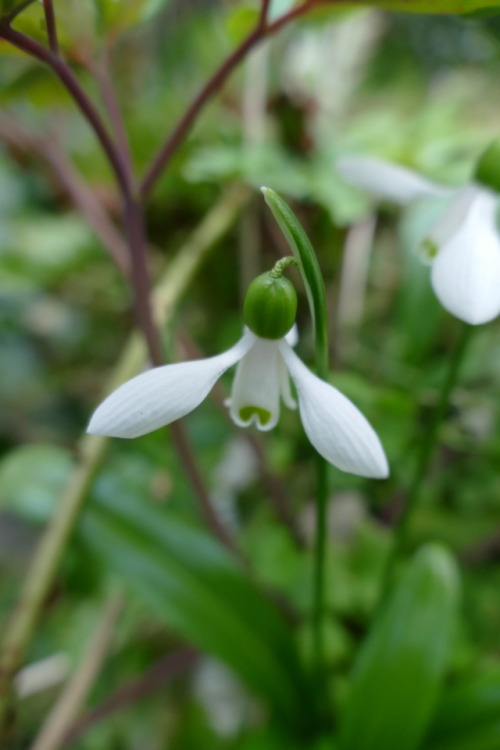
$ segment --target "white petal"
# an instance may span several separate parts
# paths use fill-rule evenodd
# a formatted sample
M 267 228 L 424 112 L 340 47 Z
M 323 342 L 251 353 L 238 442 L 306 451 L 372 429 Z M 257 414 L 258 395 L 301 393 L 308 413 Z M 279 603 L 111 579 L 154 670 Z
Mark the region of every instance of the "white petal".
M 300 414 L 306 434 L 317 451 L 328 461 L 343 471 L 367 477 L 384 478 L 388 476 L 389 470 L 385 454 L 377 435 L 366 419 L 352 403 L 336 389 L 310 372 L 288 345 L 282 341 L 280 347 L 283 357 L 297 388 Z
M 355 157 L 344 157 L 335 162 L 335 169 L 347 183 L 365 191 L 374 196 L 400 204 L 405 204 L 420 197 L 452 194 L 455 190 L 430 181 L 410 169 L 375 158 Z
M 443 246 L 439 248 L 431 269 L 431 281 L 436 295 L 444 307 L 457 317 L 472 325 L 484 323 L 497 317 L 500 312 L 500 238 L 496 223 L 496 215 L 498 200 L 495 194 L 483 188 L 473 187 L 473 199 L 469 201 L 459 227 Z
M 295 347 L 298 343 L 299 339 L 298 329 L 295 323 L 286 335 L 285 339 L 291 347 Z
M 280 378 L 279 366 L 281 357 L 277 341 L 255 337 L 255 343 L 240 361 L 237 368 L 230 397 L 226 402 L 230 409 L 230 416 L 239 427 L 247 427 L 254 421 L 259 430 L 266 431 L 271 430 L 276 424 L 279 418 Z
M 290 377 L 284 361 L 280 352 L 278 367 L 279 371 L 280 389 L 280 395 L 285 405 L 290 409 L 297 409 L 297 403 L 292 394 L 290 382 Z M 287 337 L 284 339 L 290 344 Z
M 106 399 L 97 409 L 92 417 L 87 431 L 92 434 L 99 434 L 113 437 L 132 438 L 140 436 L 166 425 L 186 415 L 202 402 L 220 376 L 231 366 L 243 357 L 256 339 L 251 333 L 246 333 L 235 346 L 222 354 L 206 359 L 168 365 L 152 369 L 123 384 Z

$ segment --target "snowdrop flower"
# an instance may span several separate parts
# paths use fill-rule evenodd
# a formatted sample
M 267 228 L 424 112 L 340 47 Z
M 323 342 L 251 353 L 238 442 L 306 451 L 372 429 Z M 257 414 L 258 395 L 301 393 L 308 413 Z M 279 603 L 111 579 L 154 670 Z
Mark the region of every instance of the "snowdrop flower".
M 216 382 L 229 367 L 237 364 L 231 395 L 227 402 L 232 420 L 240 427 L 247 427 L 253 423 L 260 431 L 271 430 L 278 422 L 281 398 L 288 408 L 297 408 L 292 394 L 289 377 L 293 380 L 297 392 L 299 411 L 306 434 L 317 451 L 328 461 L 343 471 L 367 477 L 382 478 L 388 476 L 388 464 L 378 436 L 360 411 L 336 389 L 312 373 L 293 351 L 294 325 L 297 301 L 294 288 L 287 278 L 272 276 L 272 271 L 256 278 L 250 286 L 244 303 L 244 319 L 248 327 L 238 342 L 224 353 L 209 358 L 157 367 L 135 377 L 118 388 L 95 411 L 88 428 L 89 433 L 125 438 L 134 438 L 162 427 L 190 413 L 204 400 Z
M 423 197 L 449 197 L 450 200 L 422 243 L 420 251 L 423 260 L 431 265 L 431 282 L 435 293 L 442 305 L 455 316 L 470 324 L 477 325 L 494 319 L 500 312 L 500 238 L 496 220 L 498 205 L 498 171 L 491 168 L 495 144 L 485 152 L 478 165 L 475 181 L 458 189 L 449 188 L 433 182 L 404 167 L 373 158 L 345 157 L 336 162 L 336 170 L 350 184 L 381 198 L 400 204 L 406 204 Z

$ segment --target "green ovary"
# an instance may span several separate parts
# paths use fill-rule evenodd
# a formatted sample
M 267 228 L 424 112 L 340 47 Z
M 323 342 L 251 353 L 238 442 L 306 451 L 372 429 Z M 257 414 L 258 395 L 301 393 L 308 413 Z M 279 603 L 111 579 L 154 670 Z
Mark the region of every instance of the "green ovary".
M 266 425 L 270 421 L 271 415 L 269 411 L 257 406 L 247 406 L 239 409 L 239 415 L 242 421 L 247 421 L 251 420 L 252 416 L 256 415 L 261 425 Z

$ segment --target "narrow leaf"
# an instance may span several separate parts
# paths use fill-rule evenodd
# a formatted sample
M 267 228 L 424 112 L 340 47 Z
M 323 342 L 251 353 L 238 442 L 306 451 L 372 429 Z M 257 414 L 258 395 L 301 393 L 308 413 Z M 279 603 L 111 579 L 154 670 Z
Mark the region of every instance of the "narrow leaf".
M 288 626 L 275 608 L 225 550 L 203 531 L 162 511 L 138 501 L 121 505 L 118 501 L 109 500 L 87 511 L 83 524 L 83 531 L 88 542 L 125 581 L 128 586 L 166 623 L 180 635 L 204 651 L 215 655 L 228 664 L 250 688 L 268 700 L 281 718 L 298 728 L 308 720 L 312 712 L 303 710 L 308 701 L 306 682 Z
M 456 624 L 459 586 L 455 563 L 447 551 L 435 545 L 427 545 L 419 550 L 402 576 L 392 597 L 371 630 L 354 667 L 351 690 L 340 730 L 340 750 L 415 750 L 421 746 L 421 742 L 437 704 L 445 673 L 449 663 Z
M 317 366 L 318 374 L 321 378 L 326 378 L 328 373 L 328 349 L 326 299 L 325 289 L 322 274 L 313 248 L 301 224 L 286 202 L 275 192 L 268 187 L 261 188 L 265 200 L 288 243 L 298 263 L 300 272 L 304 282 L 315 330 Z

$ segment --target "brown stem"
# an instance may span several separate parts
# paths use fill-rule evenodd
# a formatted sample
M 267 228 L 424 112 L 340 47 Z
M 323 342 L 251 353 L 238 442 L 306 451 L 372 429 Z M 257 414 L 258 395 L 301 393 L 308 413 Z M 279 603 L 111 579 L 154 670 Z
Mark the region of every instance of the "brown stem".
M 152 317 L 150 301 L 150 282 L 148 268 L 146 240 L 144 226 L 144 213 L 142 203 L 136 198 L 131 166 L 125 153 L 116 148 L 96 110 L 65 63 L 51 52 L 28 37 L 0 24 L 0 35 L 21 49 L 48 64 L 60 78 L 96 133 L 113 167 L 123 199 L 124 222 L 129 248 L 135 297 L 135 307 L 138 326 L 144 334 L 152 363 L 156 366 L 163 364 L 163 358 L 158 333 Z M 216 536 L 234 552 L 235 546 L 221 525 L 211 507 L 211 502 L 195 459 L 181 428 L 177 427 L 172 431 L 174 443 L 201 506 L 203 516 Z
M 158 366 L 164 363 L 158 332 L 154 323 L 151 309 L 150 298 L 151 287 L 149 275 L 146 240 L 144 225 L 144 214 L 142 204 L 127 193 L 123 197 L 124 222 L 132 266 L 132 278 L 135 295 L 135 306 L 138 326 L 143 333 L 146 340 L 150 357 L 153 364 Z
M 104 150 L 123 193 L 128 195 L 130 191 L 128 176 L 122 156 L 112 140 L 97 110 L 82 88 L 71 70 L 63 60 L 35 40 L 15 30 L 3 19 L 0 23 L 0 37 L 9 42 L 14 46 L 48 65 L 61 81 L 94 131 Z
M 144 177 L 141 184 L 141 190 L 144 197 L 149 195 L 161 174 L 168 164 L 179 145 L 186 137 L 203 107 L 221 87 L 232 72 L 245 57 L 250 50 L 264 39 L 272 35 L 292 20 L 304 14 L 314 7 L 318 6 L 320 0 L 307 0 L 271 24 L 267 24 L 266 20 L 269 3 L 264 1 L 256 27 L 249 34 L 221 65 L 209 79 L 193 100 L 153 160 Z
M 124 164 L 128 170 L 130 183 L 134 183 L 133 170 L 133 161 L 127 134 L 122 114 L 117 99 L 111 76 L 110 53 L 109 48 L 105 47 L 103 51 L 102 59 L 97 62 L 91 59 L 85 63 L 96 79 L 100 87 L 103 102 L 108 114 L 116 139 L 119 150 L 123 156 Z
M 261 23 L 265 24 L 267 20 L 268 13 L 270 5 L 270 0 L 262 0 L 262 2 L 260 14 L 260 19 Z
M 268 462 L 262 444 L 257 436 L 248 431 L 246 435 L 247 441 L 255 455 L 258 462 L 260 478 L 268 493 L 270 502 L 274 509 L 277 516 L 289 532 L 291 537 L 299 548 L 305 548 L 306 542 L 304 535 L 290 507 L 290 499 L 286 487 L 279 477 L 267 467 Z M 225 404 L 228 397 L 219 381 L 212 390 L 211 396 L 219 411 L 227 421 L 232 422 Z M 183 335 L 182 342 L 189 355 L 197 359 L 203 356 L 201 352 L 192 340 Z
M 11 24 L 18 15 L 28 7 L 33 4 L 36 0 L 24 0 L 20 5 L 15 8 L 7 15 L 1 20 L 7 24 Z
M 57 190 L 62 190 L 85 217 L 120 270 L 127 277 L 130 273 L 130 263 L 125 242 L 107 214 L 92 187 L 81 178 L 61 148 L 58 140 L 50 135 L 39 136 L 6 112 L 0 113 L 0 136 L 12 150 L 14 157 L 24 158 L 25 154 L 34 155 L 41 160 L 50 168 L 51 174 L 55 179 Z
M 46 22 L 48 40 L 50 48 L 54 55 L 59 55 L 59 47 L 56 23 L 54 9 L 52 0 L 43 0 L 44 10 Z
M 162 687 L 174 678 L 190 669 L 199 658 L 197 652 L 191 649 L 184 648 L 169 655 L 154 665 L 144 674 L 124 685 L 98 705 L 83 715 L 79 721 L 75 723 L 65 738 L 64 747 L 74 748 L 77 741 L 93 726 L 114 713 L 124 710 L 128 707 L 144 699 Z
M 122 593 L 115 593 L 105 603 L 100 614 L 97 624 L 91 635 L 80 660 L 74 672 L 65 685 L 54 705 L 45 718 L 30 750 L 59 750 L 63 745 L 65 737 L 84 706 L 88 695 L 102 670 L 107 659 L 116 635 L 117 624 L 123 609 L 124 599 Z
M 242 555 L 234 540 L 226 528 L 221 522 L 213 506 L 210 495 L 204 483 L 189 443 L 184 429 L 181 422 L 175 422 L 170 425 L 170 431 L 175 447 L 198 498 L 201 512 L 204 520 L 208 527 L 221 542 L 232 552 L 241 559 Z

